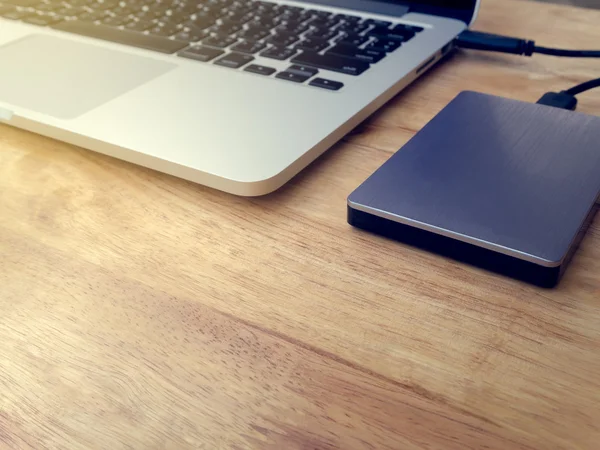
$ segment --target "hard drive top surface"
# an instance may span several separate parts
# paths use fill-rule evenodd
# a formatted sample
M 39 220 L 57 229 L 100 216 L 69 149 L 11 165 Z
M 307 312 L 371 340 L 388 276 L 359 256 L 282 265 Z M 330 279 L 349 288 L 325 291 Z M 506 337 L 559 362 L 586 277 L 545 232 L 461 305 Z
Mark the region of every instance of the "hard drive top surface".
M 569 111 L 472 92 L 462 92 L 402 148 L 397 152 L 348 198 L 349 205 L 354 208 L 547 266 L 555 266 L 560 264 L 600 192 L 600 118 Z

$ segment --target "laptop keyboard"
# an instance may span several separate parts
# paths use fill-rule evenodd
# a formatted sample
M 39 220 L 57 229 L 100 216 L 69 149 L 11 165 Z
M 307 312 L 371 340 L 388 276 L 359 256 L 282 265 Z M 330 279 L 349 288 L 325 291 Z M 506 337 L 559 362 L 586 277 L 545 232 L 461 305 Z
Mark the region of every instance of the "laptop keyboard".
M 50 0 L 0 0 L 0 16 L 9 19 L 168 54 L 176 54 L 181 57 L 298 83 L 303 83 L 310 79 L 309 85 L 329 90 L 338 90 L 344 85 L 340 82 L 319 77 L 319 69 L 355 76 L 360 75 L 424 29 L 420 27 L 354 16 L 262 1 L 242 0 Z M 289 61 L 290 66 L 281 72 L 265 63 L 269 60 Z M 261 57 L 261 65 L 256 62 L 257 56 Z

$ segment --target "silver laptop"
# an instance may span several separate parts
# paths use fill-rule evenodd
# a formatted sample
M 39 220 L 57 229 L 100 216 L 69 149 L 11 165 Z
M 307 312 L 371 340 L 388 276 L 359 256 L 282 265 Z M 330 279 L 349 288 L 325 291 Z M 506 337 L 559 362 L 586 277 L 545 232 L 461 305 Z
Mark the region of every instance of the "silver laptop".
M 260 0 L 0 0 L 0 119 L 12 125 L 224 191 L 243 196 L 257 196 L 276 190 L 442 57 L 449 50 L 453 39 L 474 21 L 480 0 L 308 0 L 304 1 Z

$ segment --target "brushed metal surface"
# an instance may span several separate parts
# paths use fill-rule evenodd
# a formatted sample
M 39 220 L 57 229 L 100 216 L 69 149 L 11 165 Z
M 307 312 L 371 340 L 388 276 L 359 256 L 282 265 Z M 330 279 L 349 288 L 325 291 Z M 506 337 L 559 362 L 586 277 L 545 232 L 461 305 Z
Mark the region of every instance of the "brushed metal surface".
M 462 92 L 401 149 L 348 197 L 349 206 L 383 217 L 551 267 L 561 264 L 587 215 L 600 193 L 600 118 L 554 108 L 471 92 Z

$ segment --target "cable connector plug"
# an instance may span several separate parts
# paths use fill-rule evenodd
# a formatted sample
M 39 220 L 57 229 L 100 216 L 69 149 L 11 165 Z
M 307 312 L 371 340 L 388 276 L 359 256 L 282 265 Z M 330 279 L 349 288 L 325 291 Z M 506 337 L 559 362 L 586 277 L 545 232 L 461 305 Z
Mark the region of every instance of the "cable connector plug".
M 575 96 L 563 91 L 559 92 L 547 92 L 535 103 L 544 105 L 572 111 L 575 110 L 577 103 L 577 99 Z
M 468 30 L 465 30 L 457 37 L 455 42 L 458 47 L 463 48 L 498 52 L 529 56 L 533 54 L 535 47 L 534 41 L 504 36 Z

